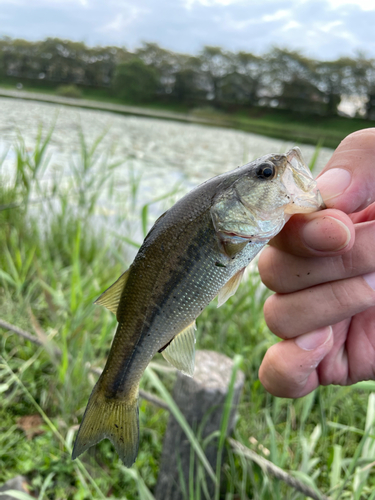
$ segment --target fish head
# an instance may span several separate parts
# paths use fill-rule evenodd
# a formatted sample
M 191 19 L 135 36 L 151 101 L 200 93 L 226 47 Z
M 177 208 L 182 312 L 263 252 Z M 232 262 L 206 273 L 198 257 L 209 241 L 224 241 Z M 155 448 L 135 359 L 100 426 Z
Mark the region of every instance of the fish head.
M 244 238 L 256 241 L 267 241 L 278 233 L 291 215 L 298 213 L 310 213 L 325 207 L 316 183 L 308 167 L 304 162 L 299 148 L 295 147 L 285 154 L 269 154 L 239 168 L 234 171 L 229 183 L 217 194 L 211 209 L 211 215 L 216 231 L 232 238 Z

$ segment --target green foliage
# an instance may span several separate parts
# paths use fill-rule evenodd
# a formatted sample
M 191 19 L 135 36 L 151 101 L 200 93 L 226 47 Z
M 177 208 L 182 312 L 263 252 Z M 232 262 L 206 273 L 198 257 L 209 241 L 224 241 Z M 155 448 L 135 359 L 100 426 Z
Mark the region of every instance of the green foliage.
M 33 81 L 33 86 L 42 87 L 47 91 L 60 85 L 67 86 L 78 85 L 89 90 L 99 90 L 109 98 L 113 89 L 113 95 L 126 102 L 162 102 L 186 104 L 190 107 L 211 104 L 224 109 L 245 109 L 249 106 L 275 106 L 279 108 L 314 115 L 328 116 L 337 115 L 337 108 L 343 95 L 353 95 L 367 97 L 365 113 L 367 118 L 372 119 L 374 115 L 375 61 L 360 53 L 355 57 L 342 57 L 336 60 L 324 61 L 314 60 L 299 52 L 276 47 L 260 57 L 248 52 L 231 52 L 218 47 L 205 46 L 197 57 L 171 52 L 153 43 L 145 43 L 132 54 L 120 47 L 88 47 L 83 43 L 54 38 L 33 42 L 5 37 L 0 40 L 0 80 L 4 82 Z
M 152 67 L 148 66 L 140 59 L 134 58 L 127 62 L 122 63 L 117 66 L 114 75 L 112 88 L 115 95 L 128 102 L 137 102 L 135 103 L 152 101 L 155 97 L 158 85 L 157 71 Z
M 57 86 L 56 93 L 57 95 L 65 97 L 77 98 L 81 98 L 82 96 L 82 92 L 76 85 L 72 84 L 70 85 L 62 85 L 58 87 Z
M 103 134 L 90 141 L 80 132 L 80 155 L 72 159 L 70 180 L 62 184 L 57 175 L 51 183 L 43 183 L 43 173 L 49 168 L 48 145 L 54 130 L 44 131 L 40 127 L 33 150 L 27 151 L 21 136 L 15 145 L 15 175 L 11 184 L 0 183 L 0 317 L 36 335 L 43 345 L 38 346 L 4 329 L 0 336 L 0 484 L 21 473 L 30 481 L 33 497 L 72 500 L 107 498 L 151 499 L 156 484 L 163 437 L 168 417 L 167 412 L 141 400 L 140 405 L 141 443 L 136 465 L 129 470 L 122 465 L 108 440 L 103 441 L 79 460 L 71 461 L 72 442 L 96 377 L 88 368 L 104 366 L 116 320 L 112 314 L 91 304 L 125 269 L 136 244 L 130 231 L 115 237 L 110 229 L 110 216 L 99 210 L 102 195 L 114 203 L 112 184 L 119 163 L 100 151 Z M 263 303 L 270 292 L 261 284 L 256 269 L 251 269 L 236 295 L 217 310 L 216 303 L 210 304 L 198 319 L 198 348 L 217 350 L 233 358 L 241 353 L 245 382 L 235 433 L 236 439 L 307 484 L 337 499 L 363 500 L 374 497 L 375 477 L 373 472 L 375 396 L 375 383 L 367 382 L 354 387 L 323 387 L 308 396 L 295 401 L 271 397 L 260 385 L 257 374 L 264 352 L 276 341 L 265 325 L 262 313 Z M 227 447 L 221 463 L 219 456 L 215 476 L 217 480 L 216 499 L 302 500 L 302 496 L 285 484 L 264 473 L 260 467 Z M 162 371 L 159 379 L 153 365 L 142 380 L 142 388 L 149 391 L 155 389 L 168 403 L 201 457 L 197 468 L 192 467 L 191 485 L 204 485 L 205 463 L 203 453 L 208 439 L 204 442 L 185 423 L 169 394 L 173 379 Z M 148 203 L 140 203 L 139 192 L 142 180 L 130 170 L 127 191 L 121 206 L 122 220 L 135 219 L 145 231 L 149 225 Z M 42 418 L 41 433 L 28 440 L 18 424 L 19 417 L 36 413 Z M 220 448 L 224 447 L 228 413 L 231 397 L 230 389 L 219 433 Z
M 113 47 L 88 47 L 82 42 L 76 42 L 54 38 L 48 38 L 42 41 L 33 42 L 20 39 L 12 39 L 4 36 L 0 41 L 0 51 L 3 68 L 3 74 L 35 80 L 41 82 L 57 82 L 61 84 L 80 84 L 92 86 L 108 86 L 110 82 L 115 65 L 128 54 L 124 49 Z

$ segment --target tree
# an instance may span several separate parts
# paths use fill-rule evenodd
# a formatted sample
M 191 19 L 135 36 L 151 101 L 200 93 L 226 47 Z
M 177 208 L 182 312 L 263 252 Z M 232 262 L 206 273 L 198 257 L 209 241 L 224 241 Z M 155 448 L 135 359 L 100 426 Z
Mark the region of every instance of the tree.
M 155 97 L 158 86 L 158 81 L 157 74 L 154 68 L 148 66 L 141 60 L 137 58 L 134 58 L 128 62 L 122 63 L 117 66 L 115 70 L 112 86 L 115 94 L 122 99 L 131 102 L 146 102 L 151 100 Z
M 352 72 L 356 94 L 365 98 L 366 98 L 366 119 L 375 119 L 375 59 L 367 59 L 362 53 L 358 53 L 357 56 L 353 62 L 352 68 Z
M 341 96 L 344 94 L 353 94 L 355 90 L 352 74 L 353 60 L 349 58 L 340 58 L 333 61 L 324 61 L 316 63 L 316 76 L 315 76 L 318 88 L 325 94 L 326 106 L 326 115 L 333 115 L 337 114 L 337 108 L 341 100 Z
M 175 83 L 175 74 L 182 69 L 185 56 L 169 51 L 160 47 L 155 43 L 145 43 L 143 46 L 135 51 L 135 55 L 145 63 L 149 67 L 153 67 L 158 78 L 159 85 L 158 92 L 159 95 L 169 95 L 173 92 L 173 88 Z
M 206 46 L 199 56 L 200 62 L 200 70 L 203 76 L 202 85 L 206 92 L 207 98 L 217 104 L 221 102 L 220 88 L 223 81 L 226 76 L 234 71 L 233 62 L 234 56 L 232 53 L 223 51 L 220 47 L 214 47 Z
M 263 83 L 265 71 L 264 59 L 253 54 L 240 51 L 235 55 L 235 59 L 234 61 L 237 74 L 241 76 L 241 79 L 239 85 L 240 98 L 239 100 L 247 104 L 254 105 L 258 105 L 259 96 L 259 92 Z
M 325 114 L 326 108 L 325 96 L 323 92 L 318 89 L 317 86 L 308 80 L 295 77 L 293 80 L 284 83 L 282 93 L 278 99 L 279 103 L 279 107 L 294 111 L 319 114 Z
M 192 56 L 184 56 L 182 54 L 178 61 L 179 65 L 179 69 L 174 74 L 174 84 L 171 96 L 179 102 L 187 104 L 191 106 L 206 100 L 206 92 L 204 89 L 204 85 L 202 81 L 202 75 L 200 71 L 200 62 L 199 58 Z
M 264 56 L 264 66 L 262 92 L 264 96 L 270 100 L 275 99 L 279 100 L 279 97 L 283 94 L 285 86 L 294 82 L 312 82 L 314 77 L 315 71 L 314 61 L 304 56 L 299 51 L 292 51 L 285 49 L 275 48 Z

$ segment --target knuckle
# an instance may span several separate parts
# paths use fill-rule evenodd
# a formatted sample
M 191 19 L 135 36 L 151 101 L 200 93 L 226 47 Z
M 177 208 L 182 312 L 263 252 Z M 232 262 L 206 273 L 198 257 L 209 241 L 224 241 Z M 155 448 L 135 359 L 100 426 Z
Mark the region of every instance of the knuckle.
M 265 356 L 259 371 L 259 379 L 262 384 L 267 391 L 273 395 L 278 396 L 280 392 L 280 382 L 284 380 L 285 376 L 286 376 L 285 369 L 283 369 L 283 364 L 280 364 L 280 358 L 278 354 L 276 346 L 271 346 L 273 347 L 269 348 Z
M 344 284 L 341 281 L 329 283 L 331 295 L 330 306 L 338 309 L 339 310 L 345 310 L 349 308 L 352 303 L 353 299 L 352 295 Z
M 356 277 L 358 274 L 362 274 L 361 266 L 363 261 L 356 258 L 352 251 L 347 253 L 340 256 L 335 264 L 334 264 L 337 270 L 336 276 Z
M 342 314 L 344 311 L 347 315 L 351 315 L 374 305 L 374 298 L 373 294 L 364 293 L 359 287 L 362 287 L 362 277 L 352 278 L 348 280 L 342 280 L 329 283 L 330 291 L 331 296 L 327 302 L 327 307 L 332 311 L 337 311 L 338 314 Z
M 260 369 L 259 372 L 259 380 L 267 391 L 275 396 L 282 397 L 297 397 L 301 390 L 304 386 L 309 375 L 310 374 L 299 370 L 291 370 L 291 360 L 283 355 L 283 349 L 280 349 L 280 344 L 277 344 L 268 349 Z
M 282 266 L 277 262 L 278 260 L 277 256 L 279 252 L 277 249 L 271 247 L 267 247 L 261 254 L 259 258 L 258 265 L 259 274 L 262 281 L 266 287 L 273 291 L 278 292 L 283 292 L 282 281 L 280 277 L 282 273 Z
M 287 308 L 283 308 L 281 303 L 281 298 L 278 294 L 274 294 L 266 300 L 263 311 L 265 320 L 268 327 L 273 333 L 280 337 L 284 338 L 283 332 L 285 332 L 285 328 L 288 321 L 289 316 L 287 312 Z
M 345 146 L 354 142 L 356 143 L 360 143 L 359 146 L 360 147 L 373 150 L 375 155 L 375 129 L 374 127 L 368 128 L 357 131 L 350 134 L 344 139 L 340 145 L 345 145 Z

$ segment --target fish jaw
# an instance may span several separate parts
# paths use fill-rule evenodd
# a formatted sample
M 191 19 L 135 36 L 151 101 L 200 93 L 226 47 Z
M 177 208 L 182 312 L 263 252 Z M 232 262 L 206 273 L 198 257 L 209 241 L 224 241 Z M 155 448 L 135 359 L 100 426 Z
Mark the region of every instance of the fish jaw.
M 299 148 L 295 147 L 286 154 L 287 164 L 284 172 L 282 176 L 282 181 L 287 191 L 291 197 L 291 202 L 285 208 L 284 213 L 292 215 L 298 213 L 311 213 L 326 207 L 317 186 L 316 182 L 313 178 L 311 172 L 305 163 Z

